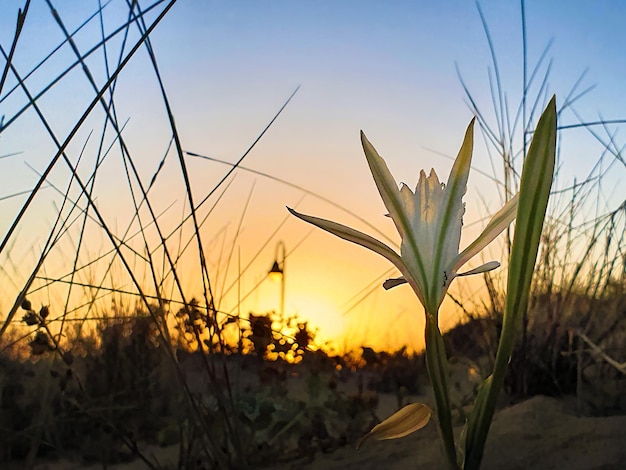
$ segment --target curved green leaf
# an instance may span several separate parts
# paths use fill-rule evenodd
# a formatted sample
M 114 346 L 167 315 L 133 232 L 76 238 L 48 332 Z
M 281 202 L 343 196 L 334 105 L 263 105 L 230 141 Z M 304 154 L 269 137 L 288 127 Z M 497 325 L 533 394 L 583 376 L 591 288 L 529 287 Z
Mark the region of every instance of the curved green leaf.
M 538 122 L 522 172 L 514 238 L 509 263 L 507 294 L 502 329 L 493 372 L 490 380 L 481 392 L 475 404 L 476 411 L 471 414 L 468 423 L 464 470 L 477 470 L 480 466 L 489 429 L 494 413 L 497 396 L 503 384 L 507 366 L 510 360 L 514 345 L 516 331 L 526 308 L 544 220 L 554 173 L 556 150 L 556 132 L 557 117 L 555 96 L 553 96 Z

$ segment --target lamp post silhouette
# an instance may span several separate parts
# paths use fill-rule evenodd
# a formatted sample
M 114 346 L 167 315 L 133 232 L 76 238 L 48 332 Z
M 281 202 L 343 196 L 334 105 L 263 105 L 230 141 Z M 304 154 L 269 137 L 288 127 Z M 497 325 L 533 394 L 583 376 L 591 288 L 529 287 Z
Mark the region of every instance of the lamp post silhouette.
M 285 292 L 285 280 L 286 276 L 285 269 L 285 265 L 286 251 L 284 241 L 279 241 L 276 246 L 275 251 L 275 259 L 270 270 L 269 269 L 268 276 L 274 281 L 281 281 L 280 313 L 282 318 L 284 314 Z M 279 257 L 279 251 L 281 256 Z

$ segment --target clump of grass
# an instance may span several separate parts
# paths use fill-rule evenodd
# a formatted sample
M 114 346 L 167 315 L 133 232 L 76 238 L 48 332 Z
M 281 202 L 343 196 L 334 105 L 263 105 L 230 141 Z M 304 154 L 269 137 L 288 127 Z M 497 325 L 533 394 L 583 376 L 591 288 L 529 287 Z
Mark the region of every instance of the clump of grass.
M 603 174 L 624 159 L 607 120 L 585 122 L 576 111 L 575 106 L 593 87 L 580 90 L 584 73 L 568 93 L 558 115 L 565 116 L 568 111 L 578 122 L 571 124 L 561 121 L 559 127 L 563 139 L 577 129 L 588 131 L 599 143 L 598 158 L 585 178 L 563 181 L 559 175 L 561 166 L 569 166 L 569 155 L 559 154 L 555 179 L 558 185 L 553 190 L 542 236 L 528 310 L 524 313 L 521 334 L 516 345 L 506 383 L 507 391 L 518 399 L 537 394 L 561 396 L 588 390 L 587 399 L 597 395 L 604 384 L 617 378 L 615 369 L 600 367 L 606 374 L 588 374 L 585 370 L 598 369 L 596 355 L 589 354 L 580 334 L 587 335 L 623 361 L 626 357 L 612 346 L 624 340 L 623 293 L 626 286 L 623 232 L 626 228 L 626 207 L 624 201 L 615 200 L 613 207 L 606 205 L 599 195 L 603 193 Z M 519 186 L 519 164 L 526 154 L 533 114 L 545 103 L 551 64 L 547 62 L 549 44 L 532 69 L 527 65 L 526 26 L 522 1 L 523 57 L 523 88 L 518 108 L 512 108 L 500 78 L 500 72 L 494 45 L 484 15 L 479 7 L 493 59 L 493 73 L 490 77 L 495 123 L 488 118 L 487 111 L 478 106 L 468 88 L 463 84 L 472 110 L 478 117 L 494 167 L 500 162 L 502 187 L 505 194 Z M 471 318 L 473 342 L 480 344 L 479 352 L 491 350 L 502 325 L 501 318 L 505 295 L 501 282 L 490 273 L 484 274 L 489 299 Z M 616 397 L 593 400 L 596 410 L 612 406 Z M 467 313 L 474 308 L 467 304 L 461 306 Z M 612 120 L 610 124 L 621 124 L 624 120 Z
M 205 223 L 231 183 L 233 174 L 284 109 L 291 96 L 232 168 L 225 172 L 213 187 L 193 190 L 186 158 L 150 37 L 176 1 L 152 2 L 144 8 L 135 1 L 127 5 L 127 16 L 110 27 L 104 4 L 73 31 L 49 1 L 50 16 L 64 37 L 58 45 L 50 44 L 50 54 L 29 70 L 21 71 L 16 65 L 17 44 L 29 30 L 29 0 L 18 14 L 14 40 L 8 53 L 2 48 L 6 61 L 0 84 L 0 102 L 19 103 L 1 120 L 0 135 L 5 136 L 22 122 L 27 111 L 32 111 L 55 147 L 26 196 L 13 212 L 13 218 L 0 243 L 0 259 L 14 299 L 0 327 L 0 341 L 18 336 L 15 344 L 26 343 L 32 360 L 49 368 L 38 410 L 19 419 L 20 432 L 12 434 L 28 441 L 26 456 L 31 462 L 45 447 L 59 452 L 81 450 L 85 456 L 105 463 L 132 457 L 140 458 L 147 467 L 156 468 L 159 463 L 144 455 L 143 446 L 157 439 L 164 424 L 158 411 L 165 411 L 178 435 L 180 465 L 190 466 L 199 459 L 212 468 L 249 468 L 256 457 L 257 421 L 241 411 L 242 397 L 255 398 L 255 392 L 239 390 L 227 358 L 243 351 L 229 344 L 230 331 L 243 338 L 250 326 L 240 314 L 220 310 L 220 295 L 226 288 L 216 289 L 216 269 L 208 263 L 215 250 L 206 239 Z M 154 72 L 156 87 L 166 113 L 162 117 L 169 129 L 163 150 L 147 179 L 138 166 L 137 153 L 118 114 L 118 89 L 124 86 L 122 73 L 140 50 L 147 53 L 146 68 Z M 93 91 L 65 133 L 54 130 L 55 115 L 45 113 L 39 102 L 52 95 L 71 73 L 79 73 Z M 112 167 L 123 177 L 115 182 L 117 192 L 134 211 L 125 225 L 110 221 L 105 199 L 99 197 L 103 168 Z M 170 209 L 168 200 L 162 207 L 161 176 L 172 169 L 177 171 L 184 201 L 178 223 L 161 216 Z M 38 250 L 39 240 L 33 243 L 32 256 L 15 263 L 19 233 L 41 234 L 40 205 L 48 203 L 54 201 L 52 225 Z M 204 379 L 202 392 L 193 391 L 192 380 L 180 364 L 176 341 L 198 355 L 201 367 L 195 373 Z M 311 338 L 305 324 L 290 343 L 272 332 L 272 351 L 289 346 L 295 356 L 302 355 Z M 43 85 L 29 78 L 53 61 L 62 71 Z M 183 287 L 183 278 L 201 279 L 195 296 Z M 93 239 L 103 240 L 110 245 L 101 255 L 93 254 Z M 26 304 L 27 298 L 48 305 L 39 309 Z M 103 67 L 92 67 L 93 56 L 101 54 Z M 266 454 L 277 455 L 276 442 Z M 232 264 L 232 249 L 225 263 Z
M 156 468 L 168 462 L 154 460 L 145 449 L 149 446 L 175 446 L 179 448 L 179 464 L 186 468 L 202 462 L 214 462 L 205 453 L 203 442 L 209 437 L 225 449 L 232 444 L 218 426 L 220 417 L 218 396 L 205 390 L 213 384 L 232 389 L 232 403 L 237 410 L 239 439 L 251 450 L 243 464 L 253 466 L 307 458 L 320 451 L 327 452 L 353 441 L 371 424 L 375 403 L 355 390 L 348 394 L 342 384 L 353 376 L 346 359 L 329 356 L 322 351 L 302 351 L 299 365 L 272 349 L 280 344 L 277 332 L 271 330 L 272 342 L 266 353 L 277 355 L 273 360 L 258 355 L 253 348 L 208 356 L 181 342 L 176 350 L 177 368 L 168 366 L 168 358 L 159 341 L 158 333 L 149 315 L 138 310 L 129 315 L 118 311 L 99 323 L 91 334 L 73 342 L 73 353 L 70 363 L 59 361 L 59 351 L 52 349 L 22 361 L 4 354 L 0 356 L 5 373 L 0 387 L 4 405 L 0 412 L 4 462 L 33 459 L 37 457 L 77 459 L 84 463 L 113 464 L 139 458 L 149 467 Z M 177 372 L 182 372 L 189 393 L 197 402 L 203 418 L 215 424 L 212 435 L 206 436 L 199 423 L 193 420 L 186 403 L 186 393 L 175 380 Z M 309 331 L 298 340 L 290 337 L 292 347 L 300 349 L 304 340 L 313 336 Z M 306 385 L 301 392 L 294 395 L 291 377 Z M 207 359 L 216 375 L 209 376 L 204 373 Z M 241 333 L 247 338 L 252 335 L 252 325 L 248 324 Z M 42 325 L 29 325 L 34 332 Z M 254 316 L 269 319 L 271 314 Z

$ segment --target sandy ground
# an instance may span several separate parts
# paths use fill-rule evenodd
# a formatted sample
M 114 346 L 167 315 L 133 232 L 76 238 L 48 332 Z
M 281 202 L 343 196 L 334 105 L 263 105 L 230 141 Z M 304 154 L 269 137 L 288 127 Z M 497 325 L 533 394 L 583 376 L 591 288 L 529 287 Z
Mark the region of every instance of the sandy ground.
M 496 414 L 490 430 L 482 470 L 562 469 L 573 470 L 595 470 L 626 469 L 626 416 L 594 417 L 578 417 L 574 400 L 558 400 L 553 398 L 538 396 L 512 406 L 503 407 Z M 405 470 L 427 470 L 445 468 L 435 424 L 431 421 L 425 428 L 401 439 L 384 441 L 369 440 L 358 452 L 351 445 L 326 454 L 320 452 L 309 458 L 265 468 L 280 470 L 372 470 L 376 469 Z M 178 454 L 178 445 L 163 448 L 153 447 L 146 449 L 146 454 L 166 469 L 176 469 Z M 62 460 L 54 462 L 39 462 L 34 468 L 38 470 L 75 470 L 79 469 L 96 470 L 103 469 L 101 465 L 86 466 L 77 462 Z M 388 394 L 380 394 L 376 414 L 381 418 L 388 416 L 398 409 L 395 396 Z M 290 380 L 290 395 L 303 399 L 306 395 L 303 379 Z M 130 470 L 147 468 L 141 461 L 107 466 L 111 470 Z M 410 401 L 421 401 L 435 407 L 431 396 L 411 397 Z M 354 393 L 357 383 L 353 381 L 340 385 L 347 392 Z M 16 470 L 24 467 L 8 465 L 7 470 Z M 205 385 L 198 383 L 193 386 L 201 389 Z M 456 430 L 458 435 L 463 430 L 460 425 Z
M 626 469 L 626 416 L 598 417 L 578 417 L 570 406 L 564 401 L 546 397 L 535 397 L 524 402 L 503 409 L 496 414 L 489 436 L 482 468 L 486 470 L 518 470 L 527 469 L 540 470 L 557 469 L 580 470 L 593 470 Z M 352 447 L 345 447 L 328 454 L 319 453 L 307 461 L 298 461 L 268 468 L 279 470 L 367 470 L 371 469 L 414 470 L 445 468 L 441 453 L 435 425 L 431 422 L 427 427 L 405 438 L 388 441 L 370 441 L 358 452 Z M 69 461 L 38 463 L 35 468 L 39 470 L 72 470 L 84 468 L 95 470 L 103 467 L 95 465 L 88 467 Z M 171 448 L 155 448 L 151 453 L 167 468 L 175 468 L 177 449 Z M 112 470 L 130 470 L 146 468 L 141 462 L 108 466 Z
M 496 414 L 488 439 L 482 469 L 494 469 L 520 470 L 525 469 L 541 470 L 554 469 L 581 470 L 585 469 L 626 469 L 626 416 L 598 417 L 577 417 L 564 402 L 546 397 L 535 397 L 524 402 L 504 409 Z M 444 468 L 435 424 L 431 422 L 427 427 L 405 438 L 389 441 L 370 441 L 358 452 L 352 448 L 344 448 L 327 455 L 317 455 L 312 462 L 299 462 L 274 468 L 283 470 L 292 469 L 364 470 L 375 469 L 419 470 Z

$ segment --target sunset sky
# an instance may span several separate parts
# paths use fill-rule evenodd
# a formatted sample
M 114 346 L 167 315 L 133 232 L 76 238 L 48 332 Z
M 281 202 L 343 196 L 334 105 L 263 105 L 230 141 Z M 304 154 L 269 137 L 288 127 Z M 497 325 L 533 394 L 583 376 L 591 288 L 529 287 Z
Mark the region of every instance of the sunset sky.
M 407 286 L 384 292 L 381 282 L 397 274 L 386 261 L 362 248 L 348 244 L 287 215 L 285 205 L 375 234 L 349 213 L 356 214 L 399 241 L 371 179 L 358 137 L 362 128 L 397 178 L 414 188 L 420 169 L 434 167 L 444 182 L 471 116 L 456 66 L 478 106 L 495 126 L 489 81 L 493 71 L 489 47 L 477 7 L 474 2 L 376 1 L 217 1 L 179 0 L 150 37 L 185 151 L 235 163 L 297 87 L 301 89 L 242 165 L 272 178 L 240 169 L 202 229 L 221 310 L 237 313 L 238 298 L 246 297 L 238 307 L 243 314 L 280 309 L 280 286 L 264 279 L 281 240 L 287 249 L 285 310 L 318 328 L 318 339 L 342 348 L 360 345 L 393 348 L 406 344 L 418 349 L 423 343 L 423 312 Z M 626 118 L 625 3 L 620 1 L 574 2 L 526 1 L 529 72 L 552 40 L 540 76 L 551 66 L 545 98 L 556 92 L 558 107 L 586 71 L 574 95 L 596 86 L 573 106 L 583 121 Z M 145 50 L 140 50 L 120 75 L 116 98 L 118 119 L 127 123 L 124 133 L 147 185 L 163 157 L 170 135 L 162 98 Z M 0 197 L 30 189 L 38 179 L 28 165 L 42 172 L 56 150 L 32 109 L 0 134 L 0 155 L 21 154 L 0 160 Z M 520 3 L 480 1 L 492 37 L 511 116 L 516 113 L 522 94 L 522 36 Z M 6 252 L 0 255 L 4 267 L 0 313 L 10 308 L 19 286 L 6 281 L 28 275 L 63 200 L 50 189 L 45 189 L 19 230 L 9 263 Z M 490 160 L 481 131 L 477 131 L 473 173 L 468 184 L 465 244 L 486 222 L 486 218 L 501 206 L 501 163 Z M 38 101 L 62 141 L 95 95 L 79 67 Z M 42 0 L 33 0 L 13 63 L 23 76 L 65 38 Z M 96 187 L 97 203 L 111 226 L 122 232 L 134 214 L 119 157 L 100 168 Z M 575 129 L 561 134 L 559 188 L 587 177 L 603 149 L 586 129 Z M 185 192 L 174 153 L 167 160 L 153 197 L 161 211 L 175 204 L 163 218 L 174 227 L 185 210 Z M 226 165 L 187 155 L 194 196 L 201 200 L 229 169 Z M 67 149 L 75 162 L 86 142 L 84 174 L 92 172 L 103 120 L 88 120 Z M 37 93 L 75 58 L 67 44 L 26 83 Z M 70 32 L 97 10 L 98 1 L 53 2 Z M 608 172 L 601 197 L 608 210 L 624 200 L 625 165 L 617 163 Z M 0 44 L 8 52 L 13 36 L 16 14 L 23 1 L 8 0 L 0 8 Z M 4 98 L 17 81 L 11 73 L 0 95 L 0 113 L 7 121 L 28 100 L 19 90 Z M 127 17 L 126 1 L 112 0 L 104 9 L 104 30 L 112 33 Z M 4 235 L 26 196 L 0 200 L 0 233 Z M 100 25 L 96 16 L 74 39 L 83 53 L 100 40 Z M 479 300 L 480 280 L 458 279 L 452 292 L 470 302 Z M 60 250 L 48 276 L 61 276 L 70 271 L 73 261 L 69 244 Z M 106 237 L 94 230 L 83 256 L 94 257 L 110 248 Z M 86 61 L 99 85 L 106 83 L 101 50 Z M 496 243 L 469 266 L 501 257 L 502 245 Z M 440 323 L 449 328 L 459 316 L 447 301 Z M 70 179 L 61 165 L 49 178 L 63 189 Z M 116 63 L 122 39 L 119 35 L 108 44 L 109 61 Z M 191 291 L 199 289 L 197 270 L 190 269 L 183 281 Z M 559 125 L 578 124 L 579 118 L 570 109 L 559 115 Z M 611 126 L 618 148 L 622 146 L 619 126 Z M 159 5 L 145 19 L 149 24 L 164 5 Z M 541 82 L 538 77 L 529 93 L 534 98 Z M 343 211 L 321 200 L 332 199 Z M 608 140 L 606 131 L 598 126 L 599 135 Z M 522 140 L 517 126 L 516 149 Z M 237 284 L 238 271 L 247 268 Z M 43 292 L 37 302 L 48 302 Z

